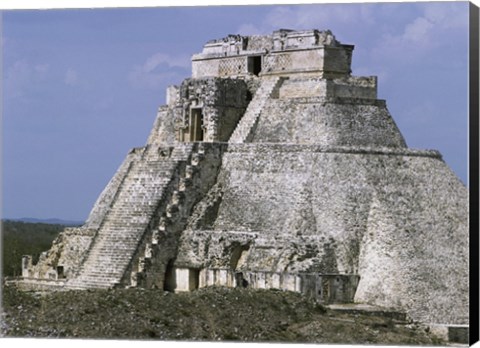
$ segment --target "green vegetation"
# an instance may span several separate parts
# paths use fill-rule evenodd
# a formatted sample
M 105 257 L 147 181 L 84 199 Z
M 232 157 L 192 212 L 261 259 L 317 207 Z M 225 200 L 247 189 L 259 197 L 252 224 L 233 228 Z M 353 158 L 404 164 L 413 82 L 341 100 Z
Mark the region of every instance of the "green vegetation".
M 23 255 L 31 255 L 36 263 L 41 252 L 46 251 L 51 247 L 52 242 L 65 227 L 64 225 L 37 223 L 29 223 L 5 220 L 2 223 L 2 254 L 3 276 L 17 276 L 21 275 L 21 260 Z
M 215 341 L 342 343 L 347 344 L 377 344 L 440 345 L 444 343 L 432 336 L 422 327 L 385 317 L 361 314 L 351 314 L 334 312 L 296 293 L 282 291 L 220 288 L 206 288 L 187 293 L 176 294 L 157 290 L 127 289 L 53 292 L 46 294 L 22 293 L 8 286 L 4 291 L 4 319 L 0 333 L 8 337 L 41 337 L 137 339 Z

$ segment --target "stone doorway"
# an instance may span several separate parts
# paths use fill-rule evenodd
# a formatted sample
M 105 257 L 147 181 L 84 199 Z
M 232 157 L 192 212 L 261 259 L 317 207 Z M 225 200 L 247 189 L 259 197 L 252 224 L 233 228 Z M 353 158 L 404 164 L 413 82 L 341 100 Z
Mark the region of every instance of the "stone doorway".
M 176 287 L 176 274 L 175 269 L 173 265 L 173 260 L 170 260 L 167 265 L 165 274 L 163 291 L 175 292 L 174 291 Z
M 197 141 L 203 141 L 204 136 L 203 123 L 204 121 L 203 112 L 202 108 L 191 108 L 190 111 L 190 141 L 194 142 Z
M 64 279 L 65 277 L 64 271 L 64 267 L 62 266 L 57 266 L 57 275 L 58 279 Z
M 249 72 L 257 76 L 258 76 L 262 69 L 262 57 L 260 56 L 250 56 L 252 57 L 248 57 L 247 66 L 248 64 L 248 72 Z

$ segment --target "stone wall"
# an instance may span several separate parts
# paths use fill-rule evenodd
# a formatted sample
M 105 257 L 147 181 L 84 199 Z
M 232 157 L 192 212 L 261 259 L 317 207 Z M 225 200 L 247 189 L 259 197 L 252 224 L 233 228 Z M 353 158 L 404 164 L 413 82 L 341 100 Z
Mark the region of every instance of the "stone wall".
M 291 75 L 295 74 L 320 76 L 327 78 L 332 78 L 346 76 L 351 73 L 350 65 L 353 46 L 329 47 L 325 46 L 311 49 L 306 49 L 287 51 L 272 52 L 264 56 L 264 64 L 262 70 L 262 75 Z
M 271 51 L 273 47 L 273 40 L 271 36 L 263 35 L 265 36 L 257 35 L 253 35 L 248 37 L 247 45 L 246 50 L 249 51 L 259 52 L 266 51 Z
M 406 147 L 405 142 L 383 101 L 379 100 L 340 98 L 309 97 L 305 98 L 270 99 L 265 105 L 260 115 L 252 142 L 279 143 L 314 144 L 334 146 L 368 146 L 391 147 Z
M 192 122 L 192 109 L 201 110 L 202 118 L 202 125 L 203 141 L 211 142 L 214 141 L 227 141 L 239 120 L 244 113 L 249 101 L 249 95 L 252 95 L 249 89 L 250 81 L 243 79 L 204 78 L 202 79 L 192 79 L 184 81 L 179 89 L 179 97 L 176 104 L 170 106 L 168 110 L 172 110 L 173 115 L 169 112 L 159 115 L 159 119 L 156 123 L 161 124 L 165 123 L 171 125 L 165 118 L 169 117 L 174 120 L 174 125 L 177 141 L 191 141 L 190 136 Z M 170 127 L 164 127 L 165 131 L 172 131 Z M 170 139 L 164 134 L 161 139 Z
M 386 159 L 378 163 L 375 177 L 376 189 L 371 201 L 366 230 L 362 242 L 363 246 L 360 253 L 359 272 L 363 277 L 356 296 L 356 302 L 370 301 L 382 306 L 393 305 L 405 308 L 412 317 L 419 321 L 433 323 L 468 324 L 468 261 L 469 247 L 468 224 L 468 192 L 465 187 L 444 162 L 417 158 L 409 158 L 397 164 L 394 159 Z
M 349 76 L 349 77 L 334 79 L 325 79 L 317 77 L 311 78 L 290 78 L 285 81 L 280 88 L 279 95 L 280 99 L 302 98 L 315 97 L 346 98 L 369 99 L 377 99 L 377 77 L 357 77 Z
M 192 60 L 192 77 L 196 79 L 207 77 L 234 77 L 248 75 L 254 73 L 249 69 L 248 62 L 249 57 L 262 56 L 262 64 L 261 75 L 290 75 L 295 74 L 320 76 L 328 78 L 335 78 L 349 75 L 351 72 L 350 66 L 353 47 L 347 46 L 343 47 L 319 47 L 306 49 L 286 51 L 277 51 L 266 53 L 264 51 L 247 53 L 241 55 L 210 58 L 200 58 L 197 60 Z
M 281 29 L 273 32 L 272 36 L 274 44 L 273 48 L 277 51 L 282 50 L 303 49 L 307 49 L 316 46 L 324 46 L 337 47 L 341 45 L 330 30 L 321 31 L 313 29 L 309 30 L 297 30 Z
M 23 278 L 22 281 L 7 281 L 4 283 L 8 286 L 13 286 L 22 291 L 62 291 L 64 287 L 67 280 L 40 279 Z
M 375 76 L 362 77 L 352 76 L 347 77 L 334 79 L 332 80 L 328 80 L 327 97 L 347 98 L 370 99 L 377 99 L 377 77 Z
M 334 274 L 326 275 L 310 273 L 287 273 L 252 271 L 240 272 L 236 272 L 229 269 L 203 269 L 199 270 L 185 269 L 177 269 L 177 291 L 190 291 L 196 288 L 200 288 L 212 286 L 239 287 L 261 289 L 273 289 L 303 293 L 307 297 L 315 299 L 319 302 L 324 304 L 335 303 L 352 303 L 358 282 L 358 276 L 344 275 Z
M 175 268 L 174 277 L 171 281 L 172 288 L 176 292 L 192 291 L 196 289 L 212 286 L 235 287 L 261 289 L 273 289 L 286 291 L 299 292 L 324 304 L 337 303 L 352 303 L 358 282 L 359 277 L 355 275 L 303 273 L 248 271 L 239 272 L 228 268 L 206 268 L 202 269 L 186 268 Z
M 179 251 L 178 267 L 230 267 L 235 248 L 240 248 L 241 254 L 234 269 L 282 272 L 306 272 L 357 274 L 361 276 L 356 301 L 391 307 L 407 309 L 410 316 L 424 322 L 441 322 L 464 323 L 468 316 L 468 265 L 465 257 L 468 253 L 468 221 L 467 190 L 435 152 L 402 149 L 332 148 L 317 146 L 258 144 L 229 145 L 218 179 L 223 194 L 207 195 L 212 201 L 216 218 L 209 217 L 206 232 L 193 231 L 183 235 Z M 197 228 L 204 221 L 197 216 Z
M 217 59 L 212 59 L 205 62 L 206 61 L 196 61 L 192 60 L 192 78 L 198 78 L 212 76 L 219 76 L 219 65 L 220 61 Z
M 96 230 L 83 227 L 77 228 L 67 228 L 53 241 L 52 246 L 47 252 L 42 253 L 36 265 L 32 265 L 29 261 L 22 263 L 22 274 L 23 278 L 32 278 L 31 284 L 33 279 L 48 280 L 58 280 L 70 278 L 76 274 L 87 252 L 96 233 Z
M 171 144 L 175 142 L 175 137 L 176 133 L 175 128 L 175 119 L 176 121 L 175 112 L 175 104 L 173 104 L 172 107 L 164 106 L 160 107 L 154 122 L 152 129 L 148 138 L 147 143 L 151 145 Z

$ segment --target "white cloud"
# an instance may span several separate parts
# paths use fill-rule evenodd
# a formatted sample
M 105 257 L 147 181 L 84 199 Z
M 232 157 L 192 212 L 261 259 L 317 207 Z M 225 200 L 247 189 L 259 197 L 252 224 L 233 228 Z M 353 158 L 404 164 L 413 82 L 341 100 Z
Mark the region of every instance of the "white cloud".
M 400 57 L 406 62 L 410 63 L 415 61 L 419 61 L 427 54 L 432 52 L 437 49 L 450 48 L 452 41 L 460 39 L 466 39 L 468 31 L 468 12 L 465 7 L 460 3 L 428 3 L 419 6 L 420 10 L 415 17 L 405 24 L 401 32 L 395 35 L 389 34 L 383 36 L 383 41 L 382 39 L 372 53 L 394 59 Z M 389 47 L 388 51 L 383 49 L 383 47 Z
M 190 65 L 190 58 L 185 56 L 178 57 L 172 57 L 166 54 L 162 53 L 156 53 L 147 59 L 143 66 L 146 71 L 151 71 L 161 64 L 164 63 L 171 67 L 181 67 L 188 68 Z
M 381 60 L 392 58 L 396 60 L 404 59 L 408 61 L 417 60 L 421 58 L 423 54 L 439 47 L 448 47 L 451 40 L 455 40 L 459 36 L 466 37 L 468 22 L 468 7 L 461 3 L 438 3 L 398 4 L 394 3 L 374 4 L 332 4 L 274 7 L 259 24 L 243 23 L 236 31 L 240 34 L 268 34 L 275 30 L 282 28 L 299 29 L 330 29 L 341 42 L 349 42 L 355 39 L 357 44 L 370 51 L 371 59 L 377 57 Z M 363 33 L 362 37 L 359 31 Z
M 448 3 L 448 4 L 435 3 L 431 3 L 428 7 L 425 8 L 425 17 L 445 29 L 449 29 L 467 27 L 468 23 L 467 17 L 461 7 L 457 6 L 457 4 Z
M 318 29 L 322 30 L 338 28 L 339 29 L 346 25 L 349 26 L 358 23 L 364 23 L 372 24 L 375 20 L 373 13 L 370 6 L 363 4 L 358 4 L 354 6 L 347 4 L 326 4 L 319 6 L 313 5 L 291 6 L 281 6 L 275 7 L 268 13 L 263 22 L 257 25 L 249 23 L 245 23 L 238 28 L 237 33 L 245 35 L 254 34 L 268 34 L 275 30 L 282 28 L 287 29 Z
M 69 86 L 73 86 L 77 84 L 78 82 L 78 73 L 73 69 L 69 68 L 66 73 L 65 76 L 64 80 L 65 84 Z
M 129 75 L 129 80 L 134 87 L 154 89 L 159 87 L 167 81 L 170 81 L 180 77 L 178 73 L 171 68 L 178 68 L 186 70 L 190 68 L 190 57 L 186 56 L 173 56 L 162 53 L 157 53 L 147 58 L 143 64 L 134 66 Z
M 419 43 L 426 44 L 430 34 L 430 32 L 435 25 L 427 19 L 423 17 L 418 17 L 413 22 L 408 24 L 405 28 L 402 38 L 405 41 L 411 43 Z
M 248 23 L 249 24 L 244 24 L 239 27 L 237 31 L 237 34 L 246 35 L 259 35 L 264 34 L 266 33 L 256 26 Z
M 31 64 L 26 59 L 22 59 L 16 61 L 5 69 L 5 76 L 4 81 L 5 95 L 6 99 L 22 97 L 26 89 L 39 82 L 44 81 L 48 74 L 49 68 L 49 64 Z

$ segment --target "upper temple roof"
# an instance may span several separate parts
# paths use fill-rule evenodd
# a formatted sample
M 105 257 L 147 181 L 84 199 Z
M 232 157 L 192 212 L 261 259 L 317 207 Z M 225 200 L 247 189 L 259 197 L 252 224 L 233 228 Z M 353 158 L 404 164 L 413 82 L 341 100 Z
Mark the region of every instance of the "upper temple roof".
M 230 34 L 223 38 L 211 40 L 206 43 L 201 54 L 204 55 L 215 55 L 227 53 L 240 54 L 246 52 L 260 51 L 262 52 L 274 50 L 274 51 L 294 49 L 305 49 L 322 46 L 341 46 L 340 42 L 335 39 L 335 37 L 330 30 L 320 31 L 316 29 L 308 30 L 300 30 L 280 29 L 273 32 L 272 35 L 260 35 L 244 36 L 237 34 Z
M 196 78 L 210 76 L 232 76 L 245 75 L 251 73 L 258 75 L 305 73 L 323 76 L 344 76 L 350 74 L 351 56 L 354 46 L 342 44 L 337 40 L 330 30 L 298 30 L 280 29 L 275 31 L 270 35 L 260 35 L 244 36 L 236 34 L 231 34 L 223 38 L 208 41 L 204 46 L 202 52 L 192 56 L 192 77 Z

